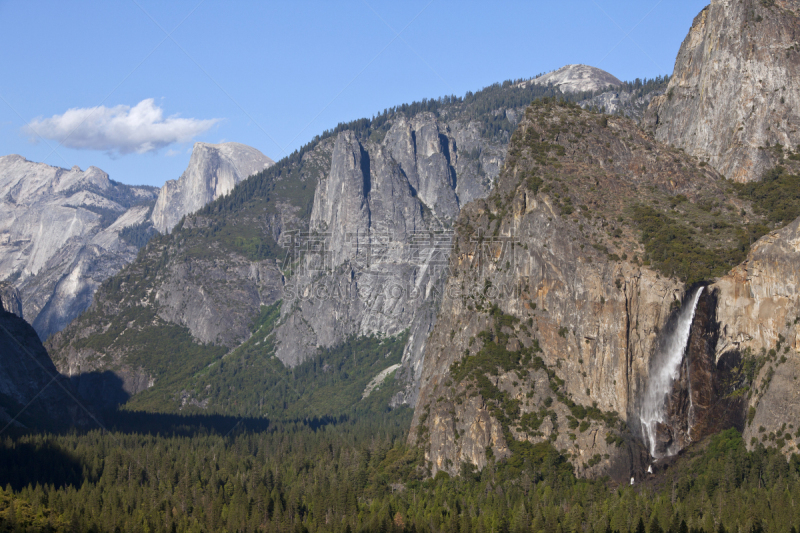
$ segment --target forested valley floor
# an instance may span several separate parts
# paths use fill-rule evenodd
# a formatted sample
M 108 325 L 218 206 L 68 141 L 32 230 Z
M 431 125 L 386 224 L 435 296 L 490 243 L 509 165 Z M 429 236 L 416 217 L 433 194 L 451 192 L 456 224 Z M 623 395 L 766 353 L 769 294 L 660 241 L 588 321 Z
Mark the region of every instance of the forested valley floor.
M 575 478 L 570 463 L 547 444 L 537 445 L 505 462 L 492 462 L 480 472 L 463 466 L 460 476 L 452 478 L 442 471 L 430 478 L 420 450 L 405 444 L 411 413 L 407 408 L 354 420 L 347 417 L 287 422 L 211 417 L 122 413 L 108 431 L 7 435 L 2 442 L 2 468 L 7 484 L 0 492 L 0 526 L 3 531 L 190 532 L 210 531 L 331 532 L 424 532 L 492 533 L 532 531 L 665 533 L 743 531 L 793 531 L 800 522 L 800 457 L 787 461 L 775 448 L 747 451 L 739 433 L 731 429 L 694 446 L 663 472 L 635 485 L 616 486 L 607 479 L 589 481 Z

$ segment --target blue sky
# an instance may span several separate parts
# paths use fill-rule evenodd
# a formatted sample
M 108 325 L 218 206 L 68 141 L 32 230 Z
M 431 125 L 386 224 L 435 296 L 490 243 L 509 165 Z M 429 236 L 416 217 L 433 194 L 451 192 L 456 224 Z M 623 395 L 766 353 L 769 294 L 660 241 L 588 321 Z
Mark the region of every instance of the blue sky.
M 254 146 L 276 161 L 338 123 L 370 115 L 394 105 L 449 94 L 460 95 L 506 79 L 525 78 L 575 62 L 597 66 L 624 80 L 671 73 L 679 47 L 696 15 L 708 2 L 695 0 L 471 2 L 438 0 L 250 2 L 125 0 L 96 2 L 0 2 L 0 155 L 19 153 L 30 160 L 65 167 L 95 165 L 122 183 L 158 185 L 178 177 L 186 167 L 193 142 L 235 141 Z

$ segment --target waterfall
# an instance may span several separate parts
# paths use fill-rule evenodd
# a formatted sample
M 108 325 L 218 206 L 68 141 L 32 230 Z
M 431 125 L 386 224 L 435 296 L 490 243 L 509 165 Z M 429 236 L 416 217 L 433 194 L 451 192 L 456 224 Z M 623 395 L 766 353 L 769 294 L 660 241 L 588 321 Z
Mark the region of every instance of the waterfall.
M 683 360 L 689 338 L 696 307 L 703 288 L 699 287 L 691 298 L 691 303 L 683 307 L 679 314 L 674 328 L 668 335 L 652 362 L 649 376 L 639 414 L 643 432 L 648 444 L 651 456 L 656 457 L 657 425 L 665 421 L 666 400 L 672 390 L 673 382 L 680 376 L 680 367 Z

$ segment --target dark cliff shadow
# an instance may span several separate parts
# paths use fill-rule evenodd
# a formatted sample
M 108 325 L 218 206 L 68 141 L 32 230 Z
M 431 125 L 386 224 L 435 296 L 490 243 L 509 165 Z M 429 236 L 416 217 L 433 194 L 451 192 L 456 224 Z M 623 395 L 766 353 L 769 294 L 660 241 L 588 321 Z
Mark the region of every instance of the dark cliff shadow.
M 48 426 L 30 426 L 24 429 L 12 430 L 16 435 L 39 431 L 46 431 L 57 434 L 64 434 L 77 431 L 82 432 L 100 429 L 129 434 L 146 434 L 163 436 L 232 435 L 242 431 L 258 432 L 274 429 L 278 426 L 299 425 L 316 430 L 322 427 L 351 422 L 347 416 L 283 420 L 278 423 L 266 418 L 242 417 L 228 415 L 206 414 L 160 413 L 126 410 L 124 405 L 132 395 L 125 390 L 123 380 L 112 371 L 90 372 L 70 377 L 69 384 L 75 393 L 74 398 L 64 401 L 74 404 L 67 406 L 74 410 L 82 410 L 92 423 L 79 426 L 74 425 Z
M 226 415 L 217 415 L 156 413 L 120 410 L 105 412 L 104 417 L 107 423 L 107 429 L 111 431 L 130 434 L 146 434 L 162 436 L 175 436 L 190 437 L 198 435 L 214 435 L 231 436 L 243 432 L 253 432 L 276 431 L 289 428 L 301 427 L 315 431 L 326 427 L 352 423 L 351 419 L 346 416 L 283 420 L 277 421 L 265 418 L 241 417 Z
M 73 388 L 79 394 L 79 399 L 84 401 L 86 407 L 90 407 L 99 411 L 113 411 L 129 400 L 131 394 L 124 389 L 124 382 L 118 375 L 111 371 L 102 372 L 89 372 L 70 376 L 70 382 Z
M 744 374 L 741 372 L 742 356 L 737 350 L 729 350 L 717 356 L 717 350 L 721 325 L 717 315 L 719 300 L 719 289 L 710 289 L 706 283 L 697 283 L 686 289 L 681 308 L 673 311 L 660 335 L 653 357 L 657 356 L 669 336 L 674 333 L 678 316 L 684 311 L 691 295 L 702 286 L 704 290 L 697 299 L 677 376 L 665 398 L 664 411 L 664 422 L 658 425 L 656 443 L 661 458 L 653 460 L 645 446 L 645 461 L 640 468 L 650 468 L 655 472 L 667 470 L 687 448 L 717 433 L 732 428 L 743 432 L 747 404 Z M 636 409 L 629 414 L 629 422 L 636 436 L 642 443 L 647 442 L 638 415 L 642 398 L 638 397 L 636 403 Z M 643 383 L 639 390 L 645 390 Z
M 193 413 L 161 413 L 126 410 L 124 406 L 132 395 L 125 389 L 123 379 L 111 371 L 85 373 L 62 378 L 66 394 L 60 395 L 57 399 L 61 411 L 72 413 L 72 417 L 55 423 L 43 414 L 37 417 L 20 417 L 23 426 L 9 426 L 5 432 L 10 436 L 19 436 L 45 432 L 60 435 L 77 432 L 81 433 L 99 429 L 130 434 L 147 434 L 164 436 L 225 435 L 234 435 L 242 431 L 259 432 L 281 428 L 302 426 L 314 430 L 337 424 L 349 424 L 354 421 L 348 416 L 272 420 L 245 416 Z M 0 394 L 0 407 L 12 415 L 23 407 L 4 403 Z M 24 414 L 38 414 L 34 404 L 29 406 Z
M 51 484 L 56 487 L 70 486 L 80 488 L 85 478 L 83 464 L 63 450 L 48 442 L 34 443 L 22 442 L 0 444 L 0 484 L 5 487 L 8 483 L 17 492 L 28 485 L 39 485 Z
M 8 423 L 8 428 L 19 427 L 52 431 L 75 426 L 90 426 L 96 415 L 80 407 L 79 395 L 67 377 L 60 374 L 32 326 L 16 315 L 0 310 L 0 381 L 2 392 L 0 396 L 1 419 Z

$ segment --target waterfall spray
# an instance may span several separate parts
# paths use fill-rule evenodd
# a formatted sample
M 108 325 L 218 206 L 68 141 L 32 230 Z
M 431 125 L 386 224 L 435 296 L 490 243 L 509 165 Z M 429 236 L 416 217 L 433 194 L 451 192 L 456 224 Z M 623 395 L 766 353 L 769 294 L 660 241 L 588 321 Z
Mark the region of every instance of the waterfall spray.
M 673 382 L 679 377 L 681 365 L 689 338 L 696 307 L 703 289 L 701 286 L 693 295 L 690 304 L 685 306 L 680 312 L 674 329 L 664 343 L 651 364 L 650 372 L 639 416 L 645 437 L 649 446 L 651 456 L 656 457 L 657 425 L 665 421 L 666 400 L 672 389 Z

